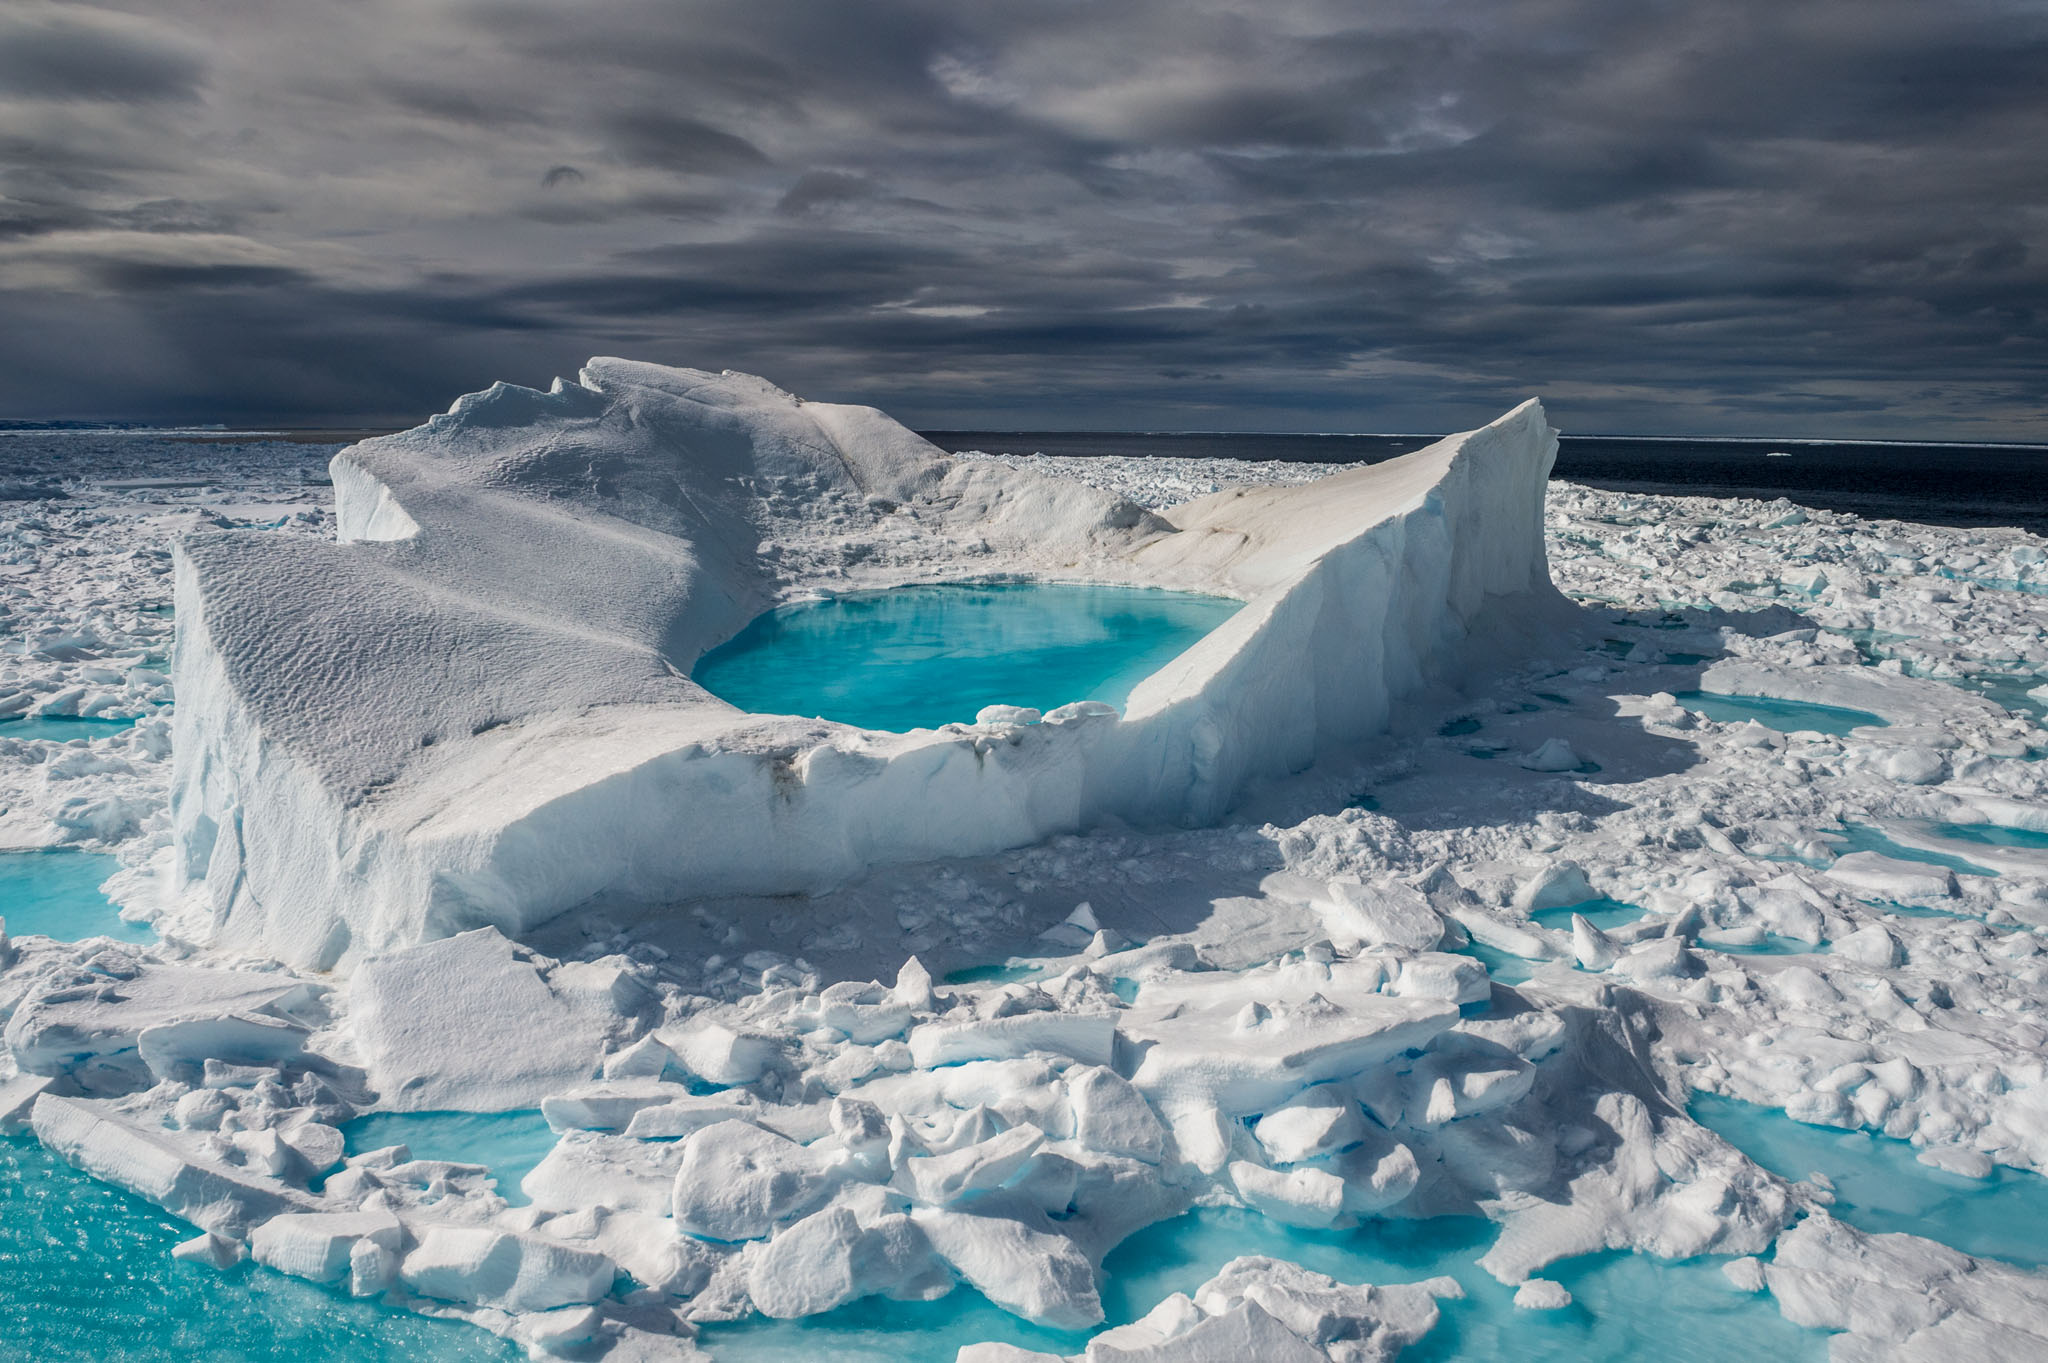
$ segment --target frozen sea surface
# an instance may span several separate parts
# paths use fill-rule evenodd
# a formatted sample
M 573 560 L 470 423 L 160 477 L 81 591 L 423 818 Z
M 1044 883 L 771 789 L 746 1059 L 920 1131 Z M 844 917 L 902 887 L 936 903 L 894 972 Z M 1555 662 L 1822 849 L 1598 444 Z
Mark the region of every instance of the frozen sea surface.
M 1003 704 L 1049 710 L 1069 702 L 1093 699 L 1122 707 L 1134 686 L 1235 613 L 1241 602 L 1186 593 L 1084 584 L 989 583 L 918 586 L 795 604 L 763 615 L 700 661 L 692 676 L 711 692 L 752 713 L 816 716 L 871 729 L 897 731 L 971 721 L 982 707 Z
M 41 934 L 69 942 L 102 935 L 124 942 L 144 943 L 154 941 L 156 936 L 147 926 L 122 920 L 115 906 L 100 892 L 100 884 L 121 868 L 117 857 L 59 848 L 47 851 L 0 853 L 0 914 L 10 935 Z

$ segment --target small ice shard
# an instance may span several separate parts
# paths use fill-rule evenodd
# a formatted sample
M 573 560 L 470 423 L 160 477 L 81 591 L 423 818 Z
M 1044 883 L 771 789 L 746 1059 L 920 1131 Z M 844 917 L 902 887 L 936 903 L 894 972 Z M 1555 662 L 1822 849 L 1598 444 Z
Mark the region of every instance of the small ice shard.
M 51 1084 L 51 1078 L 41 1075 L 24 1074 L 0 1080 L 0 1134 L 11 1134 L 27 1122 L 29 1114 L 37 1099 Z
M 424 1229 L 417 1246 L 404 1256 L 398 1273 L 407 1286 L 425 1296 L 518 1312 L 528 1312 L 596 1302 L 609 1293 L 616 1277 L 616 1267 L 607 1256 L 539 1235 L 484 1227 L 434 1225 Z
M 1584 868 L 1574 861 L 1562 860 L 1546 864 L 1518 887 L 1514 899 L 1515 907 L 1531 914 L 1546 909 L 1584 903 L 1597 897 Z
M 317 1282 L 332 1283 L 351 1275 L 351 1255 L 358 1243 L 366 1240 L 395 1253 L 402 1247 L 406 1232 L 396 1216 L 386 1210 L 357 1212 L 289 1214 L 272 1218 L 252 1232 L 248 1250 L 257 1262 L 286 1273 Z
M 922 1230 L 908 1217 L 897 1213 L 877 1217 L 866 1227 L 850 1207 L 833 1205 L 796 1222 L 748 1255 L 748 1294 L 762 1314 L 786 1320 L 814 1315 L 862 1296 L 893 1291 L 928 1274 L 934 1266 L 931 1245 Z
M 676 1061 L 674 1053 L 655 1036 L 649 1034 L 606 1057 L 602 1067 L 602 1075 L 608 1080 L 640 1077 L 661 1078 Z
M 1519 764 L 1528 770 L 1551 773 L 1577 771 L 1582 764 L 1582 760 L 1568 741 L 1560 737 L 1552 737 L 1519 760 Z
M 1403 998 L 1443 1000 L 1458 1004 L 1481 1002 L 1491 996 L 1491 981 L 1485 966 L 1474 958 L 1456 953 L 1428 952 L 1405 959 L 1391 987 L 1391 993 Z
M 1802 568 L 1794 569 L 1781 574 L 1778 580 L 1783 584 L 1808 595 L 1818 595 L 1829 583 L 1829 575 L 1825 569 L 1816 564 Z
M 1090 903 L 1082 900 L 1064 920 L 1040 934 L 1040 940 L 1058 948 L 1080 950 L 1088 944 L 1101 927 Z
M 998 704 L 984 707 L 976 713 L 974 722 L 976 726 L 987 727 L 1036 724 L 1042 719 L 1042 711 L 1031 707 Z
M 1314 902 L 1326 930 L 1339 942 L 1425 951 L 1438 946 L 1444 931 L 1443 919 L 1420 892 L 1395 880 L 1379 881 L 1369 885 L 1357 880 L 1334 880 Z
M 1262 1116 L 1252 1131 L 1273 1164 L 1293 1164 L 1334 1154 L 1360 1141 L 1366 1132 L 1358 1106 L 1330 1085 L 1317 1085 Z
M 912 1217 L 939 1256 L 949 1262 L 965 1281 L 997 1305 L 1038 1324 L 1065 1329 L 1082 1329 L 1102 1321 L 1103 1313 L 1095 1282 L 1094 1268 L 1072 1240 L 1029 1228 L 1014 1219 L 921 1208 Z
M 1310 1229 L 1329 1228 L 1344 1211 L 1344 1181 L 1327 1170 L 1306 1166 L 1282 1173 L 1247 1161 L 1235 1161 L 1228 1166 L 1229 1177 L 1247 1203 L 1260 1212 L 1284 1224 Z
M 598 1337 L 603 1319 L 602 1314 L 595 1306 L 565 1306 L 525 1316 L 520 1322 L 520 1333 L 533 1349 L 541 1353 L 558 1356 L 571 1356 L 578 1353 Z
M 1516 1308 L 1527 1310 L 1556 1310 L 1572 1305 L 1573 1295 L 1561 1284 L 1553 1280 L 1538 1278 L 1531 1278 L 1520 1285 L 1514 1294 L 1513 1303 Z
M 1614 963 L 1619 954 L 1619 948 L 1611 936 L 1575 912 L 1571 920 L 1574 954 L 1579 966 L 1590 971 L 1605 970 Z
M 1899 941 L 1882 925 L 1871 923 L 1831 943 L 1830 950 L 1833 954 L 1861 965 L 1879 970 L 1888 970 L 1900 964 L 1903 959 L 1903 953 Z
M 760 1078 L 781 1052 L 780 1041 L 765 1033 L 739 1030 L 715 1021 L 701 1021 L 679 1029 L 664 1029 L 660 1038 L 690 1072 L 714 1085 L 728 1087 L 749 1084 Z
M 1723 1274 L 1729 1282 L 1739 1290 L 1752 1293 L 1762 1291 L 1767 1284 L 1763 1263 L 1754 1256 L 1742 1256 L 1730 1260 L 1722 1266 Z
M 1948 773 L 1947 761 L 1942 754 L 1928 747 L 1900 747 L 1886 755 L 1880 764 L 1880 770 L 1890 779 L 1906 785 L 1926 785 L 1940 783 Z
M 1067 1056 L 1093 1065 L 1108 1065 L 1112 1060 L 1118 1021 L 1113 1014 L 1034 1011 L 1006 1017 L 920 1024 L 911 1031 L 908 1044 L 917 1067 L 926 1069 L 976 1059 L 1013 1059 L 1038 1051 Z
M 1871 892 L 1900 902 L 1916 903 L 1953 898 L 1958 890 L 1954 874 L 1945 867 L 1924 862 L 1890 858 L 1873 851 L 1859 851 L 1840 857 L 1827 868 L 1826 876 L 1855 890 Z
M 1982 1151 L 1954 1145 L 1929 1147 L 1916 1155 L 1917 1162 L 1966 1178 L 1985 1179 L 1993 1172 L 1995 1165 L 1989 1154 Z
M 1067 1072 L 1065 1080 L 1074 1122 L 1073 1138 L 1085 1148 L 1105 1154 L 1122 1156 L 1157 1165 L 1165 1156 L 1166 1128 L 1141 1094 L 1114 1070 L 1101 1066 L 1076 1066 Z
M 182 1261 L 202 1263 L 223 1271 L 239 1263 L 248 1252 L 247 1248 L 242 1242 L 208 1232 L 176 1244 L 171 1251 L 173 1257 Z
M 800 1144 L 748 1122 L 728 1120 L 700 1129 L 685 1139 L 673 1186 L 672 1211 L 677 1230 L 723 1242 L 764 1238 L 777 1223 L 802 1213 L 821 1199 L 830 1184 L 817 1167 L 816 1158 Z
M 933 982 L 928 970 L 914 954 L 906 960 L 900 969 L 891 992 L 896 1002 L 916 1013 L 927 1013 L 934 1009 Z
M 1031 1125 L 1018 1125 L 980 1142 L 940 1155 L 910 1157 L 904 1161 L 891 1186 L 925 1206 L 952 1206 L 972 1194 L 1000 1188 L 1019 1173 L 1044 1144 L 1044 1133 Z

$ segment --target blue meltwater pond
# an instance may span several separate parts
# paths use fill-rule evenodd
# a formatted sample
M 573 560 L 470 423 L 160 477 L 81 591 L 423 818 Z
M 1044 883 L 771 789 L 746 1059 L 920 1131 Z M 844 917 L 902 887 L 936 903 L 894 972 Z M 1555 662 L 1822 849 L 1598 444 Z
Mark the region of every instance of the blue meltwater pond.
M 1971 1255 L 2004 1259 L 2033 1268 L 2048 1264 L 2048 1178 L 2020 1170 L 1997 1166 L 1986 1179 L 1970 1179 L 1920 1163 L 1913 1145 L 1866 1131 L 1803 1124 L 1774 1109 L 1699 1092 L 1692 1099 L 1690 1114 L 1767 1169 L 1791 1180 L 1824 1174 L 1834 1189 L 1833 1216 L 1868 1232 L 1904 1232 L 1935 1240 Z
M 100 893 L 99 885 L 121 868 L 117 857 L 60 849 L 45 851 L 0 854 L 0 914 L 11 937 L 37 933 L 68 942 L 102 935 L 123 942 L 145 943 L 156 940 L 154 932 L 146 926 L 121 920 L 115 906 Z
M 698 662 L 692 677 L 715 695 L 750 712 L 821 717 L 865 728 L 898 731 L 972 720 L 982 707 L 1006 703 L 1045 710 L 1083 699 L 1123 706 L 1134 687 L 1240 609 L 1242 602 L 1187 593 L 1085 584 L 1000 583 L 923 585 L 796 604 L 765 614 Z
M 482 1114 L 457 1112 L 381 1113 L 356 1118 L 343 1128 L 346 1152 L 352 1155 L 393 1145 L 405 1145 L 413 1158 L 483 1165 L 496 1177 L 498 1194 L 513 1206 L 528 1205 L 520 1181 L 552 1151 L 557 1139 L 539 1111 Z
M 1742 723 L 1750 720 L 1785 733 L 1808 731 L 1844 737 L 1858 727 L 1888 727 L 1888 722 L 1876 714 L 1854 709 L 1763 697 L 1727 695 L 1697 691 L 1679 693 L 1676 698 L 1680 705 L 1719 723 Z

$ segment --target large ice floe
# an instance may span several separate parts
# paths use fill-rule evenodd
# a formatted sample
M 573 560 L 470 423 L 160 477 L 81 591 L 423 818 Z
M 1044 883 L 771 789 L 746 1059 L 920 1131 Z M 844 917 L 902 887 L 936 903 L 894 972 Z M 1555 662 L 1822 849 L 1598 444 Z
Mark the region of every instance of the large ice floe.
M 335 458 L 336 542 L 235 531 L 185 540 L 178 570 L 177 873 L 197 887 L 212 941 L 251 946 L 313 969 L 487 925 L 515 935 L 592 899 L 659 903 L 714 894 L 816 892 L 884 863 L 984 854 L 1116 817 L 1147 824 L 1213 821 L 1251 777 L 1288 772 L 1387 725 L 1392 704 L 1440 672 L 1490 609 L 1523 617 L 1555 602 L 1544 564 L 1540 505 L 1556 442 L 1534 402 L 1477 432 L 1309 487 L 1242 488 L 1155 513 L 1113 494 L 995 463 L 952 459 L 874 409 L 804 402 L 759 379 L 599 359 L 546 394 L 500 384 L 405 434 L 355 445 Z M 1242 598 L 1247 607 L 1137 689 L 1121 717 L 1103 705 L 1067 705 L 1028 725 L 1000 709 L 981 724 L 899 735 L 736 710 L 688 679 L 696 660 L 774 601 L 810 591 L 969 574 L 1053 576 L 1194 590 Z
M 33 1356 L 191 1357 L 215 1329 L 301 1356 L 331 1320 L 357 1356 L 1053 1363 L 1708 1357 L 2033 1360 L 2048 1354 L 2048 771 L 2048 554 L 2033 536 L 1543 484 L 1551 437 L 1535 406 L 1376 468 L 942 455 L 874 412 L 801 403 L 757 380 L 604 362 L 552 393 L 495 388 L 409 434 L 335 450 L 104 435 L 15 436 L 0 511 L 0 897 L 0 1139 L 2 1317 Z M 688 680 L 697 656 L 779 603 L 903 584 L 995 579 L 1181 588 L 1245 604 L 1111 711 L 1091 705 L 897 734 L 736 710 Z M 123 1314 L 109 1315 L 104 1256 L 122 1256 Z

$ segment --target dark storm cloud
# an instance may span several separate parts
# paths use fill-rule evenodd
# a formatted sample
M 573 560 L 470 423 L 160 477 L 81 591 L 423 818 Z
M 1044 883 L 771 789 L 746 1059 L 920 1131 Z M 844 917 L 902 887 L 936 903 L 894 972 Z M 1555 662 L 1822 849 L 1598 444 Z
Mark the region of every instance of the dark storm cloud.
M 257 24 L 224 0 L 29 7 L 0 25 L 0 309 L 0 412 L 321 420 L 412 418 L 499 377 L 538 384 L 596 352 L 757 371 L 808 395 L 874 401 L 923 424 L 1427 430 L 1472 423 L 1535 391 L 1570 429 L 2048 437 L 2048 177 L 2047 14 L 2027 0 L 1749 0 L 1710 7 L 1614 0 L 1483 3 L 1137 0 L 1122 4 L 607 0 L 570 9 L 538 0 L 380 0 L 271 7 Z
M 197 95 L 205 66 L 189 47 L 166 34 L 92 13 L 29 9 L 0 17 L 0 92 L 15 98 L 141 102 L 188 99 Z
M 630 164 L 691 172 L 717 172 L 765 165 L 768 158 L 749 141 L 702 121 L 654 107 L 620 111 L 605 118 L 603 127 L 609 149 Z

